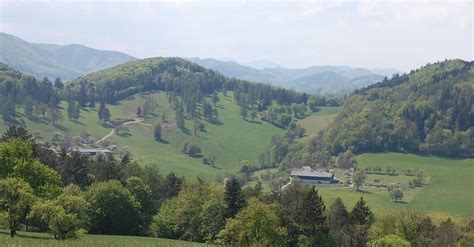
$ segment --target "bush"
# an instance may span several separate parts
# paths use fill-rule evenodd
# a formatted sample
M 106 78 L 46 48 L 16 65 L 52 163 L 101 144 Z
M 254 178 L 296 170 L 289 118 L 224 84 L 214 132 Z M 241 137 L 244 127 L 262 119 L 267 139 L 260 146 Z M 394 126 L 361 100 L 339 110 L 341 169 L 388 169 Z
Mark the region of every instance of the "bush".
M 187 152 L 186 152 L 189 156 L 194 157 L 196 157 L 200 155 L 201 154 L 201 150 L 200 146 L 196 143 L 192 143 L 187 146 Z

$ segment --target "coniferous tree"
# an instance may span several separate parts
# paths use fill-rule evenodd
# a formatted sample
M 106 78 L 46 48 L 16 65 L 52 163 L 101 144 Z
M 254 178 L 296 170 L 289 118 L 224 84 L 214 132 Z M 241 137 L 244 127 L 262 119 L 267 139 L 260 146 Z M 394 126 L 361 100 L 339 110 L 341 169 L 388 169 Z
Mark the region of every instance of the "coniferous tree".
M 162 137 L 161 123 L 158 123 L 155 127 L 154 133 L 154 137 L 156 141 L 160 141 Z
M 312 186 L 310 190 L 307 191 L 303 199 L 303 205 L 302 212 L 303 216 L 302 221 L 303 223 L 304 233 L 309 237 L 315 236 L 319 233 L 323 233 L 327 232 L 325 212 L 325 206 L 323 201 L 317 190 L 316 191 L 315 186 Z
M 241 186 L 238 181 L 235 177 L 233 177 L 227 181 L 225 185 L 225 189 L 224 200 L 226 207 L 225 213 L 227 218 L 233 218 L 243 207 L 245 203 L 244 196 L 241 191 Z
M 67 102 L 69 103 L 68 104 L 67 111 L 68 117 L 70 120 L 75 119 L 74 117 L 75 105 L 75 101 L 71 100 Z
M 141 116 L 142 112 L 141 111 L 141 107 L 139 106 L 137 107 L 136 116 Z
M 328 224 L 329 230 L 335 242 L 339 246 L 344 246 L 348 245 L 349 231 L 349 214 L 342 200 L 338 196 L 332 205 L 328 213 Z
M 365 246 L 368 238 L 368 230 L 373 221 L 373 215 L 370 209 L 366 204 L 363 198 L 361 197 L 352 210 L 350 214 L 349 221 L 351 225 L 351 246 Z

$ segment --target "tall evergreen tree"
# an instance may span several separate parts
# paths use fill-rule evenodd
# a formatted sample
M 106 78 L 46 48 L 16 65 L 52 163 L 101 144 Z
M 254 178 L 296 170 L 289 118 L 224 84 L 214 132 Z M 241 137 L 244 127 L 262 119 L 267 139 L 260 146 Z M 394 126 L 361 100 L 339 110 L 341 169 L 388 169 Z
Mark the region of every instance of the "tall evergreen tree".
M 303 215 L 302 221 L 304 230 L 304 233 L 308 236 L 314 236 L 322 232 L 327 232 L 325 212 L 325 206 L 323 201 L 317 190 L 316 191 L 315 186 L 312 186 L 310 190 L 308 190 L 304 196 L 303 201 L 302 213 Z
M 349 214 L 341 198 L 337 197 L 333 204 L 332 204 L 328 213 L 328 224 L 329 230 L 335 242 L 339 246 L 346 246 L 348 241 L 349 234 Z
M 363 198 L 361 197 L 354 207 L 351 212 L 349 221 L 351 225 L 351 246 L 365 246 L 367 242 L 368 236 L 368 230 L 373 222 L 373 215 L 370 209 L 366 204 Z
M 227 181 L 225 185 L 225 189 L 224 200 L 226 207 L 226 217 L 229 218 L 233 218 L 243 207 L 245 203 L 244 196 L 241 191 L 241 186 L 238 181 L 235 177 L 233 177 Z

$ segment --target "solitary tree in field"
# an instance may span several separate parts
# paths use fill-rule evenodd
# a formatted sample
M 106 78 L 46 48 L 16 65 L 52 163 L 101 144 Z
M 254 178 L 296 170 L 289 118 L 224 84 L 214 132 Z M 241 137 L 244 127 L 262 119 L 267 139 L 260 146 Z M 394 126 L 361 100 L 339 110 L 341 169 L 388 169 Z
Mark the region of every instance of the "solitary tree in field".
M 159 122 L 155 127 L 154 133 L 154 137 L 156 141 L 160 141 L 162 137 L 162 134 L 161 125 Z
M 141 108 L 140 106 L 137 107 L 136 116 L 141 116 L 142 115 Z
M 356 171 L 353 175 L 353 183 L 355 184 L 356 188 L 356 190 L 359 190 L 361 186 L 362 186 L 366 179 L 366 175 L 365 172 L 361 171 Z

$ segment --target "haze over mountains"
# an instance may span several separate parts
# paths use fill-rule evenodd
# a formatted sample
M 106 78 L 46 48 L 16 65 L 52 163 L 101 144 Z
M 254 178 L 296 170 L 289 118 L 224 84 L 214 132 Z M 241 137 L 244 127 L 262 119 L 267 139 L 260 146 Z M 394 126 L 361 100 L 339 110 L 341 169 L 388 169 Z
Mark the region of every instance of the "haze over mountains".
M 261 59 L 243 63 L 236 62 L 231 59 L 213 59 L 189 58 L 187 59 L 204 67 L 221 73 L 226 76 L 246 80 L 264 83 L 313 94 L 339 94 L 367 86 L 382 80 L 386 76 L 390 77 L 399 71 L 391 69 L 372 70 L 347 66 L 312 66 L 307 68 L 295 69 L 285 68 L 269 60 Z M 138 59 L 122 52 L 100 50 L 77 44 L 64 45 L 31 43 L 9 34 L 0 33 L 0 61 L 5 63 L 23 72 L 31 74 L 39 78 L 45 77 L 54 78 L 59 77 L 65 80 L 71 80 L 86 74 Z
M 82 75 L 99 70 L 121 64 L 128 61 L 135 60 L 136 58 L 121 52 L 100 50 L 95 49 L 77 44 L 64 45 L 31 43 L 9 34 L 4 33 L 0 33 L 0 61 L 9 65 L 19 70 L 33 75 L 40 78 L 45 77 L 53 78 L 59 77 L 65 80 L 70 80 Z
M 249 62 L 248 66 L 232 61 L 224 61 L 213 59 L 188 58 L 189 60 L 207 68 L 215 70 L 227 76 L 252 81 L 261 82 L 305 92 L 313 94 L 335 94 L 344 93 L 373 84 L 381 80 L 386 76 L 390 77 L 399 71 L 391 69 L 370 70 L 361 68 L 354 68 L 347 66 L 312 66 L 307 68 L 297 69 L 292 69 L 280 67 L 276 64 L 269 61 L 262 60 L 253 67 Z

